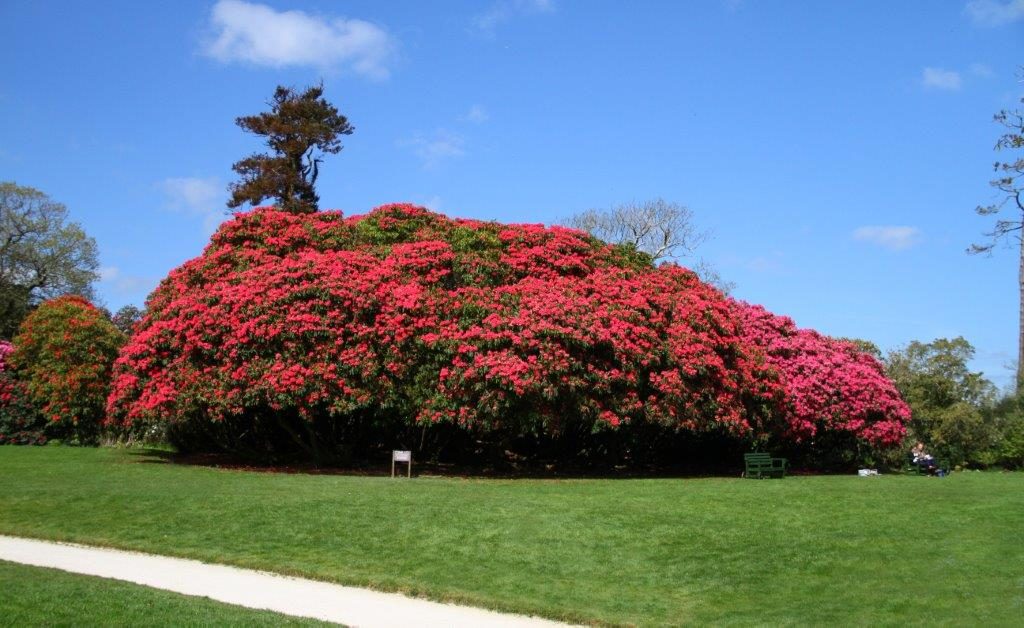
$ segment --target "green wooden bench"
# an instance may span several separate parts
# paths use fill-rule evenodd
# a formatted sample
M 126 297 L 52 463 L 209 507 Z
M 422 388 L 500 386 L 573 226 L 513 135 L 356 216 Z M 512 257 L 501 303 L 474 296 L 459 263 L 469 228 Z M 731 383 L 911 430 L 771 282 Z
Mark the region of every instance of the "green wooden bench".
M 743 477 L 760 479 L 773 477 L 784 478 L 788 462 L 785 458 L 773 458 L 769 453 L 749 453 L 744 455 L 746 469 Z

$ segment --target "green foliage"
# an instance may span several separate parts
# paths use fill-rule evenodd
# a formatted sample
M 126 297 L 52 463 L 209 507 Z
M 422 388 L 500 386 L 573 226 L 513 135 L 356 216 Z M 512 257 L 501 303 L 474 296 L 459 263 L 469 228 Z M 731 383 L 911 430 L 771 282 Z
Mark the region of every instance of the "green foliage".
M 65 294 L 76 294 L 88 298 L 92 296 L 92 284 L 97 278 L 98 259 L 95 241 L 76 223 L 67 221 L 68 212 L 64 205 L 53 201 L 39 190 L 9 182 L 0 182 L 0 338 L 10 338 L 28 313 L 43 300 Z
M 928 343 L 913 341 L 902 350 L 890 352 L 886 359 L 887 374 L 895 383 L 912 410 L 910 426 L 911 440 L 921 440 L 943 464 L 985 466 L 996 462 L 995 449 L 1000 437 L 989 408 L 996 402 L 996 388 L 981 372 L 971 372 L 966 363 L 974 356 L 974 347 L 962 337 L 951 339 L 940 338 Z
M 988 411 L 988 418 L 993 424 L 996 435 L 996 444 L 993 450 L 993 456 L 997 465 L 1010 469 L 1017 469 L 1024 468 L 1024 396 L 1019 391 L 1018 394 L 1004 397 Z
M 143 311 L 137 307 L 129 304 L 124 306 L 111 316 L 111 320 L 115 326 L 120 331 L 126 336 L 130 336 L 134 326 L 143 316 Z
M 232 195 L 227 207 L 236 208 L 248 203 L 254 206 L 269 198 L 275 199 L 278 209 L 294 213 L 308 213 L 317 211 L 319 199 L 315 187 L 322 158 L 317 154 L 337 154 L 342 148 L 339 136 L 351 134 L 354 129 L 337 109 L 323 98 L 323 84 L 311 87 L 300 93 L 286 87 L 278 86 L 271 102 L 271 112 L 237 118 L 235 123 L 245 131 L 264 137 L 273 154 L 254 154 L 233 164 L 233 170 L 241 176 L 241 181 L 230 185 Z
M 376 246 L 390 246 L 395 244 L 411 242 L 424 239 L 427 234 L 437 235 L 439 231 L 448 231 L 446 221 L 439 220 L 439 215 L 430 212 L 413 210 L 404 206 L 388 206 L 372 212 L 356 223 L 355 230 L 360 243 Z
M 997 434 L 992 424 L 977 406 L 961 401 L 946 408 L 936 409 L 930 417 L 928 434 L 934 451 L 938 453 L 940 460 L 951 466 L 960 465 L 986 466 L 995 463 L 995 447 L 997 440 Z
M 966 363 L 974 357 L 975 349 L 963 336 L 952 339 L 939 338 L 929 343 L 912 342 L 901 351 L 891 352 L 887 358 L 887 372 L 900 386 L 907 401 L 926 409 L 945 408 L 962 401 L 975 405 L 993 401 L 996 393 L 994 386 L 979 372 L 971 372 Z
M 460 253 L 470 252 L 482 249 L 496 249 L 501 247 L 501 242 L 494 229 L 473 228 L 465 226 L 456 226 L 451 228 L 448 241 L 453 251 Z
M 854 344 L 860 351 L 868 354 L 880 361 L 883 361 L 884 357 L 880 348 L 873 342 L 868 340 L 856 338 L 838 338 L 838 340 L 843 340 Z
M 611 256 L 615 264 L 622 267 L 637 270 L 654 264 L 653 258 L 647 253 L 637 249 L 635 245 L 629 242 L 622 244 L 616 244 L 611 247 Z
M 111 579 L 73 574 L 57 570 L 0 562 L 0 614 L 5 625 L 14 626 L 263 626 L 270 628 L 284 626 L 328 626 L 316 620 L 286 616 L 268 611 L 255 610 L 218 602 L 202 597 L 184 595 Z
M 1018 411 L 1005 417 L 1003 422 L 998 449 L 996 451 L 998 464 L 1006 468 L 1019 469 L 1024 468 L 1024 412 Z
M 99 310 L 81 297 L 67 296 L 45 302 L 29 315 L 21 325 L 10 360 L 17 376 L 26 386 L 28 399 L 48 422 L 48 431 L 54 436 L 83 444 L 97 443 L 109 387 L 112 365 L 126 337 Z

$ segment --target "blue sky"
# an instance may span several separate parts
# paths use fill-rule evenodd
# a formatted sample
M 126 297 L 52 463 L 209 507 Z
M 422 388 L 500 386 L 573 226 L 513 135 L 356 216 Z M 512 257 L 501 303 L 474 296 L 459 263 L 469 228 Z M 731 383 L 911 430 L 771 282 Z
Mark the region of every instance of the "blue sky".
M 318 187 L 324 207 L 359 213 L 386 202 L 411 200 L 454 216 L 548 224 L 585 209 L 659 197 L 685 204 L 713 237 L 698 252 L 736 285 L 734 294 L 829 334 L 867 338 L 887 349 L 918 339 L 963 335 L 979 349 L 975 366 L 1003 385 L 1016 352 L 1016 258 L 1012 249 L 998 249 L 991 258 L 967 256 L 964 251 L 990 224 L 971 209 L 990 200 L 996 110 L 1016 107 L 1024 89 L 1016 70 L 1024 63 L 1024 0 L 860 2 L 764 2 L 752 0 L 623 3 L 588 0 L 487 0 L 476 2 L 279 1 L 69 2 L 5 0 L 0 7 L 0 178 L 39 188 L 64 204 L 99 244 L 104 275 L 98 291 L 109 308 L 140 303 L 167 271 L 199 253 L 224 214 L 232 162 L 262 147 L 233 124 L 234 117 L 261 111 L 277 83 L 301 87 L 323 79 L 327 96 L 357 128 L 340 155 L 327 158 Z

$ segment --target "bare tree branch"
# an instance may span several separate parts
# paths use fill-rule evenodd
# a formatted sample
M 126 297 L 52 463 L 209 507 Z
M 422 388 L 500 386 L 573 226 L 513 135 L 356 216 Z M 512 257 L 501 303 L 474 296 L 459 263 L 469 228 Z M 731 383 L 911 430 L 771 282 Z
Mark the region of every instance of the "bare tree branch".
M 650 256 L 653 262 L 669 258 L 676 259 L 691 258 L 698 247 L 708 239 L 709 234 L 695 227 L 692 211 L 685 206 L 659 198 L 641 203 L 634 202 L 615 206 L 606 210 L 590 209 L 567 219 L 564 224 L 588 232 L 595 237 L 610 243 L 629 245 Z M 704 260 L 694 260 L 689 266 L 703 279 L 727 292 L 734 286 L 722 280 L 719 274 Z
M 1024 157 L 1016 156 L 1008 161 L 996 161 L 993 166 L 993 170 L 1000 175 L 990 181 L 990 186 L 999 191 L 1000 198 L 991 204 L 976 207 L 975 211 L 980 215 L 985 216 L 998 214 L 1012 203 L 1016 211 L 1016 215 L 1008 219 L 999 219 L 992 230 L 983 234 L 989 241 L 984 244 L 972 244 L 968 251 L 973 254 L 990 252 L 998 241 L 1024 227 Z M 1002 110 L 992 118 L 1007 130 L 995 143 L 994 148 L 997 152 L 1024 149 L 1024 112 Z
M 1009 206 L 1011 216 L 998 218 L 990 231 L 984 233 L 987 243 L 973 244 L 967 249 L 970 254 L 990 254 L 999 241 L 1016 241 L 1018 252 L 1018 357 L 1017 386 L 1018 390 L 1024 389 L 1024 239 L 1020 236 L 1024 228 L 1024 156 L 1015 155 L 1004 161 L 996 161 L 993 168 L 998 176 L 990 181 L 990 186 L 998 190 L 1000 198 L 991 204 L 977 207 L 976 212 L 983 216 L 997 215 Z M 1010 111 L 1002 110 L 994 116 L 994 121 L 1005 127 L 1006 131 L 999 139 L 993 148 L 998 152 L 1024 149 L 1024 111 L 1018 110 Z M 1024 81 L 1024 67 L 1022 67 L 1022 81 Z

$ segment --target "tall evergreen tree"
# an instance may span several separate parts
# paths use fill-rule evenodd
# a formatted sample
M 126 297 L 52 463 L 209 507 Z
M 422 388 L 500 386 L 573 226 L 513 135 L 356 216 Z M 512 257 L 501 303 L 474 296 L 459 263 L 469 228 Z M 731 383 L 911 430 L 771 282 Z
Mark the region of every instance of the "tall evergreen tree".
M 272 154 L 257 153 L 235 163 L 232 168 L 242 179 L 230 185 L 231 197 L 227 204 L 232 209 L 247 203 L 257 205 L 267 198 L 274 199 L 279 209 L 294 213 L 309 213 L 317 211 L 319 199 L 315 189 L 323 154 L 337 154 L 343 148 L 339 136 L 351 134 L 354 129 L 338 110 L 323 98 L 323 84 L 308 88 L 300 93 L 288 87 L 278 86 L 270 103 L 271 111 L 237 118 L 235 123 L 246 131 L 265 138 Z

